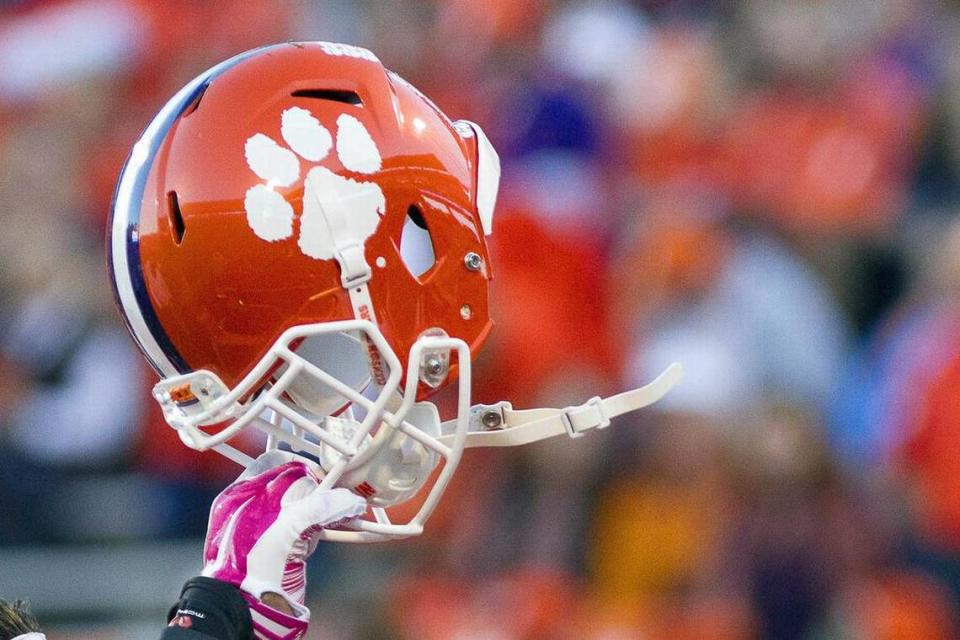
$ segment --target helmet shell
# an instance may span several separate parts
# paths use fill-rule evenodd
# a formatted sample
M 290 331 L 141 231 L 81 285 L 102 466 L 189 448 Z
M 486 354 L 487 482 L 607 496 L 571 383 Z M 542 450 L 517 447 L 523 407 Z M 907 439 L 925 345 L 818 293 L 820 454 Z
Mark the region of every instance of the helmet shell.
M 119 307 L 140 347 L 162 377 L 206 368 L 232 388 L 257 364 L 281 333 L 291 326 L 355 318 L 349 295 L 342 285 L 338 262 L 306 256 L 298 244 L 299 222 L 303 211 L 304 179 L 311 167 L 320 166 L 353 181 L 375 181 L 384 195 L 385 206 L 375 232 L 365 242 L 364 253 L 373 273 L 368 285 L 378 327 L 402 361 L 419 335 L 436 328 L 465 341 L 475 355 L 491 328 L 488 306 L 489 258 L 477 206 L 477 142 L 463 133 L 431 102 L 364 49 L 327 43 L 287 43 L 247 52 L 208 71 L 167 104 L 135 147 L 120 179 L 111 222 L 111 263 Z M 294 210 L 293 233 L 287 238 L 267 242 L 252 231 L 243 204 L 248 189 L 264 182 L 249 166 L 244 147 L 250 137 L 260 133 L 282 145 L 281 115 L 293 106 L 305 109 L 336 137 L 338 119 L 346 113 L 361 123 L 375 143 L 383 162 L 374 173 L 357 173 L 344 166 L 336 147 L 317 163 L 300 158 L 299 178 L 289 185 L 273 187 Z M 409 271 L 400 254 L 401 234 L 411 212 L 428 226 L 436 263 L 418 277 Z M 471 252 L 483 258 L 480 270 L 465 269 L 464 257 Z

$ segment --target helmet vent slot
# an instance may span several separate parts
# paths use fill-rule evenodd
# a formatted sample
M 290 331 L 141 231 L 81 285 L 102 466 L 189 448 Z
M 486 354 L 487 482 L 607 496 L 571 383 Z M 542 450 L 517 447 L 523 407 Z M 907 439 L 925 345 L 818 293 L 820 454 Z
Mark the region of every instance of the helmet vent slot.
M 348 90 L 320 89 L 300 89 L 291 93 L 292 97 L 301 97 L 339 102 L 356 106 L 362 107 L 363 103 L 360 97 L 356 92 Z
M 209 82 L 202 85 L 192 100 L 183 111 L 183 117 L 186 117 L 196 111 L 205 93 L 209 86 Z
M 185 231 L 185 226 L 180 207 L 177 193 L 174 190 L 167 193 L 168 212 L 171 234 L 175 243 L 179 246 L 182 242 Z
M 435 253 L 431 234 L 421 209 L 415 205 L 411 205 L 408 210 L 401 235 L 400 246 L 400 255 L 402 260 L 410 273 L 418 279 L 433 267 L 436 262 Z

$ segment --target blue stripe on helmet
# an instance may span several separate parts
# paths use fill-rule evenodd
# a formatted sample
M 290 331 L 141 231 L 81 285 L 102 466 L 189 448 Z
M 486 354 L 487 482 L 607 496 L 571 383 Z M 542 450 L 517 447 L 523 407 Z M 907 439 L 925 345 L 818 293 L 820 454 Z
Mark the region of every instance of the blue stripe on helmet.
M 188 92 L 180 92 L 163 107 L 131 150 L 117 184 L 112 208 L 113 216 L 117 215 L 117 195 L 125 173 L 131 166 L 131 159 L 136 152 L 145 153 L 145 159 L 140 163 L 135 178 L 130 208 L 126 213 L 127 217 L 125 230 L 128 273 L 136 301 L 144 321 L 153 338 L 173 367 L 180 373 L 186 373 L 192 370 L 173 344 L 159 320 L 148 293 L 142 269 L 138 228 L 141 214 L 140 208 L 148 177 L 160 147 L 172 127 L 184 112 L 206 89 L 214 79 L 237 64 L 265 50 L 279 45 L 271 45 L 242 53 L 213 67 L 192 82 L 195 86 Z M 111 282 L 115 298 L 120 309 L 125 309 L 117 287 L 116 274 L 113 269 L 112 218 L 107 238 Z M 161 367 L 150 357 L 124 311 L 124 320 L 130 332 L 155 370 L 162 375 Z

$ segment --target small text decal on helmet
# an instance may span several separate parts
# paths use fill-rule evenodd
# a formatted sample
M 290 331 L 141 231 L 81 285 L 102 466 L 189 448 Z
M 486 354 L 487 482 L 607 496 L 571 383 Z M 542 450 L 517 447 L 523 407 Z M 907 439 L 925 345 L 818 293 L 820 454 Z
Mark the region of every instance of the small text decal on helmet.
M 170 397 L 177 405 L 182 407 L 194 405 L 200 401 L 193 392 L 189 383 L 187 384 L 181 385 L 170 390 Z
M 322 50 L 329 55 L 338 56 L 344 56 L 364 59 L 373 62 L 380 62 L 374 53 L 365 48 L 353 45 L 327 42 L 320 42 L 319 44 Z
M 367 482 L 363 482 L 353 488 L 355 492 L 367 498 L 369 498 L 376 494 L 376 490 Z

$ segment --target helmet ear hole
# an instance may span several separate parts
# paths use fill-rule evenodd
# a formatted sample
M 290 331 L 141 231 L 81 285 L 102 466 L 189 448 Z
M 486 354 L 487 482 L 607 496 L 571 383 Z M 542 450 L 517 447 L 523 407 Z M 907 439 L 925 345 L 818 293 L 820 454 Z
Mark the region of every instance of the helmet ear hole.
M 400 256 L 408 271 L 418 280 L 436 264 L 436 259 L 432 236 L 422 212 L 416 205 L 410 205 L 401 234 L 400 247 Z

